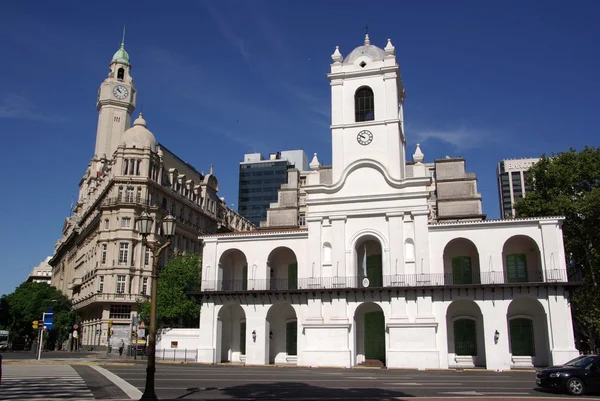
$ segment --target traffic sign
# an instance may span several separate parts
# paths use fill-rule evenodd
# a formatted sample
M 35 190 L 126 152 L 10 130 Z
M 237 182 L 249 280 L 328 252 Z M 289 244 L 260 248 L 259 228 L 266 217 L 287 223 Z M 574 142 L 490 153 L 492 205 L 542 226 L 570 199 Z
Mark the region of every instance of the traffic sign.
M 141 321 L 140 322 L 138 328 L 141 329 L 145 329 L 146 325 L 145 327 L 145 324 L 143 320 Z
M 51 312 L 47 312 L 43 314 L 43 324 L 45 329 L 50 330 L 53 328 L 54 316 L 55 315 Z
M 73 325 L 73 329 L 76 330 L 79 328 L 78 324 L 76 323 Z

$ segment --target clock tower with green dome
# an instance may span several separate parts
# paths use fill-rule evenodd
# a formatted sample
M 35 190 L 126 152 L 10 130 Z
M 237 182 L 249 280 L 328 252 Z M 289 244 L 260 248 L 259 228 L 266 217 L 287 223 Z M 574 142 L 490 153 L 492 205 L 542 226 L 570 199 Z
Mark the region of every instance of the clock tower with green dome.
M 136 92 L 131 75 L 131 67 L 129 55 L 125 49 L 123 33 L 123 39 L 119 48 L 114 55 L 109 65 L 110 71 L 107 77 L 100 86 L 96 105 L 99 113 L 94 158 L 101 158 L 105 157 L 110 158 L 119 145 L 122 135 L 131 125 L 131 116 L 135 108 Z

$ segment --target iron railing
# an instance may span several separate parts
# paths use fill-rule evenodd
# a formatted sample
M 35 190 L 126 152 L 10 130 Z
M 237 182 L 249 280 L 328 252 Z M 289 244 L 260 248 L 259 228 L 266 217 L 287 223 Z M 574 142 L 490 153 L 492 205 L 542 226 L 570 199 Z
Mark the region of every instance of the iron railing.
M 369 283 L 365 282 L 364 276 L 334 277 L 319 277 L 299 278 L 295 280 L 286 278 L 260 279 L 202 280 L 202 292 L 229 292 L 252 291 L 278 291 L 324 289 L 332 289 L 397 287 L 450 286 L 491 285 L 497 284 L 556 283 L 578 282 L 580 280 L 575 276 L 569 276 L 566 270 L 553 269 L 532 277 L 528 277 L 526 281 L 518 280 L 510 276 L 505 272 L 484 272 L 467 277 L 463 276 L 456 277 L 451 273 L 398 274 L 375 277 L 369 277 Z

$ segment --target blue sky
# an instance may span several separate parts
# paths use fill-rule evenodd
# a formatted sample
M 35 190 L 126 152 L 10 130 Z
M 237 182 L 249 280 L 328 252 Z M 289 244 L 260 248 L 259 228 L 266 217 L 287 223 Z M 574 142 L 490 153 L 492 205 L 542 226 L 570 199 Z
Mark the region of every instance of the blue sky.
M 238 164 L 244 153 L 303 148 L 310 155 L 316 151 L 324 164 L 331 161 L 329 85 L 326 76 L 336 44 L 345 55 L 362 43 L 365 23 L 369 25 L 372 44 L 383 47 L 389 37 L 395 45 L 407 94 L 405 116 L 409 155 L 419 141 L 427 161 L 448 155 L 467 157 L 467 170 L 476 173 L 485 211 L 490 219 L 499 217 L 495 169 L 499 159 L 537 156 L 541 154 L 598 144 L 597 114 L 600 107 L 600 54 L 598 50 L 600 1 L 373 1 L 169 1 L 122 2 L 24 1 L 4 1 L 0 18 L 0 77 L 0 130 L 4 151 L 0 164 L 4 175 L 0 209 L 0 294 L 11 292 L 42 259 L 51 255 L 79 181 L 94 150 L 97 118 L 95 99 L 98 86 L 107 74 L 109 60 L 120 44 L 122 25 L 127 25 L 126 47 L 131 57 L 139 107 L 158 140 L 202 171 L 214 164 L 221 191 L 231 205 L 237 203 Z

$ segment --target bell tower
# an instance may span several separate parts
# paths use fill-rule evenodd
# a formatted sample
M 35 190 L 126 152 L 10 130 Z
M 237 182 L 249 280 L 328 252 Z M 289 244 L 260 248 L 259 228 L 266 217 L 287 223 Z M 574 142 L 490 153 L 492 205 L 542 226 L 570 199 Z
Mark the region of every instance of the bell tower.
M 105 157 L 110 158 L 119 145 L 122 133 L 131 126 L 131 116 L 135 108 L 136 92 L 131 74 L 131 66 L 129 56 L 125 49 L 124 41 L 125 31 L 123 31 L 123 38 L 120 47 L 114 55 L 109 65 L 110 70 L 108 76 L 99 87 L 96 106 L 99 113 L 94 158 L 100 158 Z
M 367 32 L 363 45 L 356 48 L 344 58 L 337 47 L 332 55 L 331 71 L 328 75 L 331 84 L 332 108 L 332 165 L 333 183 L 337 182 L 346 168 L 352 163 L 362 159 L 370 159 L 382 164 L 392 178 L 399 179 L 405 178 L 405 139 L 403 127 L 403 106 L 405 95 L 394 47 L 389 39 L 384 49 L 372 45 Z

